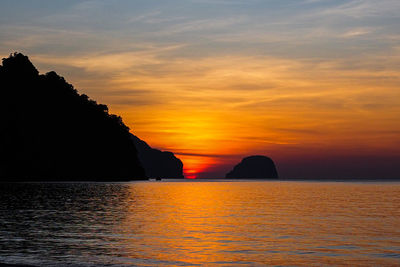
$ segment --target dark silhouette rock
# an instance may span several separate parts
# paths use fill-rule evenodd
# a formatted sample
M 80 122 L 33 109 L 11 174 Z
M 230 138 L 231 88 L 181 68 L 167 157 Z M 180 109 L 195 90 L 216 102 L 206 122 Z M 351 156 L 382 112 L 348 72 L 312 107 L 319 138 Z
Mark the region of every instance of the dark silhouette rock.
M 124 125 L 120 117 L 109 113 L 106 105 L 98 104 L 87 96 L 79 93 L 61 77 L 53 71 L 41 76 L 26 56 L 15 52 L 9 58 L 3 59 L 3 64 L 0 68 L 0 181 L 49 181 L 66 180 L 119 181 L 146 178 L 143 168 L 139 161 L 136 148 L 132 142 L 128 127 Z
M 135 145 L 138 152 L 138 157 L 144 168 L 147 176 L 153 178 L 184 178 L 183 171 L 183 165 L 180 159 L 179 159 L 171 152 L 165 151 L 161 151 L 157 149 L 152 148 L 144 141 L 140 139 L 134 135 L 130 135 Z
M 245 158 L 238 164 L 233 168 L 233 170 L 226 174 L 226 178 L 235 179 L 235 178 L 244 179 L 248 178 L 249 179 L 274 179 L 278 178 L 277 170 L 273 161 L 269 157 L 263 156 L 250 156 Z

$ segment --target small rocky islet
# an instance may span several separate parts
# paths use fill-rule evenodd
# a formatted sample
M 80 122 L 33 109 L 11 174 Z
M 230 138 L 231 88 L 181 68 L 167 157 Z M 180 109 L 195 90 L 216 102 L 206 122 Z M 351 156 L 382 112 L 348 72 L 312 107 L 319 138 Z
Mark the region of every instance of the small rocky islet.
M 231 171 L 226 174 L 225 178 L 232 179 L 279 179 L 275 164 L 272 159 L 266 156 L 257 155 L 255 156 L 251 156 L 243 158 L 241 162 L 235 166 Z

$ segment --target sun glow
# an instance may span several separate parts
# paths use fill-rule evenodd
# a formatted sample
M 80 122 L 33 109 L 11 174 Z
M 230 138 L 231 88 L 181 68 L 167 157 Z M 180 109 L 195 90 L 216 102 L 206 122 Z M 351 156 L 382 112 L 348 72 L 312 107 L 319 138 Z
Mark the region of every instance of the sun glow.
M 178 155 L 180 154 L 176 155 L 184 162 L 184 168 L 183 170 L 185 178 L 190 179 L 194 179 L 199 178 L 199 174 L 203 173 L 203 172 L 207 171 L 208 168 L 214 164 L 215 164 L 212 157 L 201 156 L 195 155 Z
M 151 68 L 135 63 L 127 67 L 127 59 L 121 67 L 116 60 L 104 65 L 109 72 L 118 74 L 95 80 L 78 78 L 73 81 L 76 87 L 100 102 L 108 104 L 112 113 L 119 114 L 134 133 L 154 147 L 173 152 L 183 161 L 186 178 L 196 178 L 214 166 L 216 158 L 232 160 L 232 155 L 237 163 L 242 155 L 265 154 L 277 159 L 302 158 L 312 153 L 321 155 L 346 154 L 375 154 L 396 155 L 400 154 L 399 138 L 400 124 L 392 123 L 400 117 L 398 81 L 399 73 L 394 67 L 400 50 L 395 55 L 379 63 L 380 71 L 369 67 L 377 62 L 375 57 L 356 59 L 365 63 L 355 68 L 348 68 L 345 59 L 320 62 L 270 57 L 225 56 L 189 59 L 162 58 L 153 50 L 155 62 L 148 60 L 148 54 L 125 54 L 133 62 L 148 62 Z M 58 58 L 57 62 L 65 62 L 75 68 L 85 67 L 87 72 L 102 73 L 103 67 L 89 58 L 82 60 Z M 50 63 L 48 57 L 36 57 L 37 62 Z M 107 63 L 112 56 L 103 58 Z M 116 54 L 116 59 L 125 58 Z

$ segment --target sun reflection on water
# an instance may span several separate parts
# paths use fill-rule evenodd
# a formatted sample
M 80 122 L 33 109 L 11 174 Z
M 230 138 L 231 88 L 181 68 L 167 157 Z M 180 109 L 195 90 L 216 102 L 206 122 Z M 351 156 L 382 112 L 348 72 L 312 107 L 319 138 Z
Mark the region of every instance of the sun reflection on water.
M 77 266 L 131 265 L 136 266 L 284 266 L 324 266 L 328 265 L 365 266 L 397 266 L 400 255 L 400 234 L 398 224 L 400 220 L 400 183 L 346 183 L 255 181 L 207 182 L 199 180 L 183 180 L 179 182 L 170 181 L 119 183 L 64 183 L 6 184 L 0 185 L 0 262 L 25 265 L 52 266 L 66 265 Z
M 293 183 L 289 186 L 285 183 L 273 182 L 223 183 L 211 182 L 164 182 L 158 183 L 141 184 L 140 191 L 135 184 L 131 189 L 131 198 L 137 200 L 130 208 L 125 222 L 121 227 L 126 235 L 130 236 L 122 246 L 129 258 L 148 259 L 147 263 L 152 264 L 173 266 L 198 264 L 221 265 L 286 265 L 341 264 L 346 261 L 354 265 L 370 264 L 371 242 L 381 242 L 381 247 L 376 251 L 383 251 L 389 247 L 400 247 L 400 241 L 392 239 L 397 234 L 396 219 L 400 218 L 399 214 L 383 219 L 382 214 L 393 214 L 400 204 L 382 203 L 378 208 L 371 196 L 376 194 L 374 186 L 363 186 L 363 193 L 357 193 L 360 186 Z M 390 258 L 374 258 L 376 264 L 394 263 Z M 399 194 L 400 188 L 396 187 Z

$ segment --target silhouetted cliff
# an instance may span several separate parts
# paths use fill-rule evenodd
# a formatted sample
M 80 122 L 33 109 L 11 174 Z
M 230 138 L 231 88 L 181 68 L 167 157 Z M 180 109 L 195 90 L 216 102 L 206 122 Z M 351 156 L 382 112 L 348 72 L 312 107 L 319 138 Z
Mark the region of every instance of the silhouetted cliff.
M 144 170 L 139 161 L 135 146 L 132 142 L 128 127 L 126 127 L 119 116 L 109 114 L 106 105 L 98 104 L 87 96 L 79 93 L 61 77 L 53 71 L 41 76 L 27 57 L 16 52 L 8 58 L 4 59 L 0 71 L 0 180 L 10 180 L 14 181 L 23 180 L 94 180 L 98 181 L 113 180 L 128 180 L 145 178 Z
M 278 178 L 277 170 L 273 161 L 269 157 L 263 156 L 251 156 L 245 158 L 238 164 L 233 168 L 233 170 L 226 174 L 226 178 L 229 178 L 233 179 L 238 178 L 242 179 L 251 178 L 255 179 L 272 178 Z
M 180 159 L 176 158 L 172 152 L 164 151 L 159 151 L 161 150 L 151 148 L 148 144 L 134 135 L 131 135 L 133 141 L 138 151 L 138 157 L 144 168 L 147 176 L 153 178 L 184 178 L 183 171 L 183 165 Z

